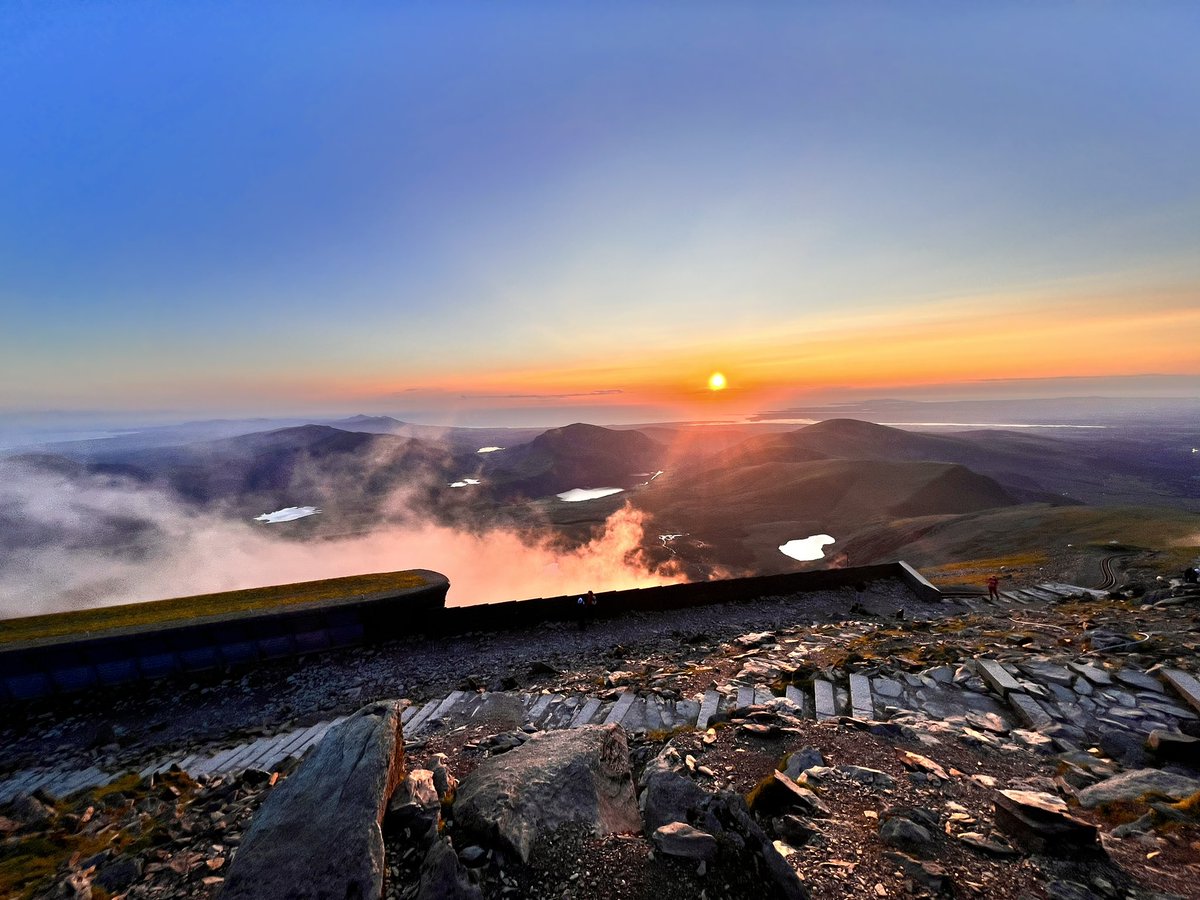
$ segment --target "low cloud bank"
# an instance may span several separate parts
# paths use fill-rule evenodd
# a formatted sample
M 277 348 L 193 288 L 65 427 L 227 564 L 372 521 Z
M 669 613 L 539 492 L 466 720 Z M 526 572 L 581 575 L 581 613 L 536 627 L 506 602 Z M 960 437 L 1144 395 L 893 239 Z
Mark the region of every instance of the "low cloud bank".
M 4 462 L 0 466 L 0 618 L 394 569 L 430 568 L 448 575 L 451 585 L 448 603 L 456 605 L 648 586 L 685 580 L 675 566 L 655 566 L 643 554 L 644 515 L 628 505 L 612 514 L 589 542 L 569 548 L 549 529 L 532 532 L 504 526 L 469 532 L 413 518 L 360 535 L 300 541 L 282 536 L 271 527 L 237 520 L 184 505 L 167 491 L 136 485 L 122 479 L 51 471 Z

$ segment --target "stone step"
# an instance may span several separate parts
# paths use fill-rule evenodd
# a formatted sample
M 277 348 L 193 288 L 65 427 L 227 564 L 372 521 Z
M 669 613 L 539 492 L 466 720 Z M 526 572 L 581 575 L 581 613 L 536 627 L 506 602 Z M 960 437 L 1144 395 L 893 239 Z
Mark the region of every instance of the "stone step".
M 664 698 L 656 698 L 656 703 L 660 717 L 662 721 L 662 727 L 667 730 L 673 730 L 676 724 L 675 705 L 674 701 Z
M 705 692 L 701 701 L 696 721 L 696 728 L 702 730 L 706 730 L 713 715 L 717 713 L 723 696 L 717 690 L 710 690 Z
M 1162 669 L 1161 673 L 1165 682 L 1169 685 L 1191 706 L 1200 713 L 1200 682 L 1192 674 L 1176 669 Z
M 552 705 L 545 718 L 542 727 L 547 730 L 553 730 L 568 727 L 582 701 L 580 695 L 566 697 L 557 703 Z
M 626 690 L 620 695 L 605 719 L 603 724 L 620 724 L 627 714 L 631 706 L 637 698 L 636 693 Z
M 750 706 L 755 703 L 755 689 L 751 686 L 739 686 L 737 690 L 736 701 L 736 706 L 740 708 Z
M 824 679 L 816 678 L 813 681 L 815 718 L 820 721 L 838 718 L 838 711 L 835 698 L 834 687 L 832 683 Z
M 650 697 L 645 700 L 643 705 L 646 731 L 662 731 L 666 727 L 662 714 L 662 709 L 659 699 L 655 697 Z
M 1056 602 L 1059 598 L 1059 594 L 1045 589 L 1040 586 L 1026 587 L 1024 591 L 1035 598 L 1047 602 Z
M 871 722 L 874 718 L 874 707 L 869 676 L 856 673 L 849 675 L 851 713 L 853 718 Z
M 700 702 L 692 700 L 680 700 L 675 703 L 676 728 L 693 728 L 697 726 L 701 706 Z
M 440 719 L 448 714 L 466 695 L 466 691 L 457 690 L 450 693 L 435 710 L 428 721 Z
M 113 778 L 97 768 L 91 766 L 83 770 L 67 774 L 65 778 L 55 782 L 55 789 L 50 790 L 53 795 L 61 797 L 68 797 L 78 791 L 98 786 L 106 783 Z
M 586 700 L 579 708 L 572 719 L 570 725 L 573 728 L 582 726 L 590 723 L 600 709 L 602 702 L 599 698 L 591 697 Z
M 1058 592 L 1062 597 L 1074 595 L 1083 594 L 1094 599 L 1102 599 L 1108 595 L 1106 591 L 1087 588 L 1080 586 L 1054 582 L 1050 582 L 1039 586 Z
M 295 732 L 290 740 L 284 743 L 279 749 L 282 754 L 281 760 L 290 756 L 298 756 L 304 752 L 318 734 L 323 731 L 326 723 L 318 722 L 313 725 Z
M 544 694 L 537 699 L 530 708 L 527 717 L 527 722 L 536 726 L 544 719 L 551 704 L 560 699 L 562 695 L 554 694 Z
M 230 759 L 227 764 L 227 771 L 245 770 L 251 768 L 259 769 L 258 760 L 271 750 L 276 741 L 276 737 L 263 737 L 247 745 L 246 750 L 242 753 Z
M 6 802 L 20 794 L 28 794 L 42 784 L 54 778 L 58 773 L 52 770 L 32 769 L 16 773 L 0 786 L 0 802 Z
M 210 758 L 206 763 L 202 763 L 203 767 L 202 772 L 209 774 L 215 774 L 223 770 L 228 761 L 234 758 L 244 751 L 247 745 L 239 745 L 223 751 Z
M 1006 696 L 1011 692 L 1022 692 L 1021 686 L 1000 662 L 994 660 L 976 659 L 976 664 L 982 678 L 995 690 L 1002 696 Z
M 620 724 L 628 732 L 633 733 L 646 730 L 646 702 L 641 698 L 635 698 L 626 712 Z
M 407 734 L 416 734 L 422 727 L 426 721 L 440 705 L 441 699 L 432 699 L 423 705 L 419 710 L 409 721 L 405 730 Z
M 1054 724 L 1054 720 L 1038 702 L 1026 694 L 1019 692 L 1012 692 L 1007 697 L 1009 705 L 1017 714 L 1027 727 L 1034 729 L 1042 729 Z
M 807 695 L 794 685 L 789 684 L 785 688 L 785 697 L 800 707 L 803 716 L 807 718 L 812 718 L 811 705 L 808 701 Z
M 483 706 L 487 698 L 486 692 L 468 692 L 466 696 L 452 709 L 450 714 L 456 723 L 468 720 Z
M 264 737 L 242 746 L 238 752 L 227 758 L 221 767 L 215 770 L 217 774 L 247 768 L 249 761 L 257 757 L 260 752 L 270 743 L 272 739 Z

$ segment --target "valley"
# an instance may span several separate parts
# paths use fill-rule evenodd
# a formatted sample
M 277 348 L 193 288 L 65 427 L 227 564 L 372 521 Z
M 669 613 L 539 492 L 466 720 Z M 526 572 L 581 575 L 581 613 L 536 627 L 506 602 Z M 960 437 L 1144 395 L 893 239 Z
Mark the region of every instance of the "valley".
M 11 551 L 0 559 L 0 573 L 32 558 L 61 572 L 76 563 L 80 577 L 34 587 L 48 600 L 38 611 L 153 597 L 137 578 L 183 548 L 208 556 L 237 551 L 268 559 L 276 549 L 309 547 L 312 560 L 330 559 L 310 577 L 350 576 L 342 557 L 359 544 L 372 549 L 351 555 L 355 566 L 385 570 L 429 564 L 411 554 L 427 545 L 412 535 L 437 533 L 438 567 L 458 583 L 453 543 L 538 547 L 540 577 L 524 595 L 451 591 L 452 604 L 576 590 L 576 584 L 549 589 L 558 552 L 594 557 L 599 544 L 615 555 L 583 571 L 617 565 L 628 583 L 773 573 L 901 560 L 938 571 L 943 587 L 978 591 L 991 563 L 1007 577 L 1056 578 L 1099 586 L 1106 559 L 1135 581 L 1177 574 L 1200 553 L 1200 486 L 1196 431 L 1178 423 L 1165 433 L 1147 431 L 1138 423 L 1047 434 L 997 428 L 933 432 L 901 429 L 853 419 L 829 419 L 805 426 L 672 424 L 615 428 L 576 424 L 548 430 L 419 426 L 384 417 L 361 417 L 236 434 L 231 423 L 123 434 L 109 439 L 63 443 L 0 456 L 8 502 L 0 509 L 0 538 Z M 296 580 L 281 570 L 250 565 L 242 576 L 178 585 L 178 595 Z M 99 555 L 120 562 L 119 572 L 88 574 L 87 560 Z M 519 577 L 495 590 L 521 591 Z

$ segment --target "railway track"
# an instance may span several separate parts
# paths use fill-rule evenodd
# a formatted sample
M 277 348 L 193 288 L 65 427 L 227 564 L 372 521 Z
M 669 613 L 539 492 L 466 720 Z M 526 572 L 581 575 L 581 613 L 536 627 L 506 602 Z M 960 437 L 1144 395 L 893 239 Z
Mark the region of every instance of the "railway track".
M 1117 573 L 1113 566 L 1115 561 L 1129 558 L 1133 554 L 1113 554 L 1101 558 L 1100 563 L 1101 572 L 1103 579 L 1102 583 L 1098 587 L 1099 590 L 1107 590 L 1116 586 L 1117 582 Z

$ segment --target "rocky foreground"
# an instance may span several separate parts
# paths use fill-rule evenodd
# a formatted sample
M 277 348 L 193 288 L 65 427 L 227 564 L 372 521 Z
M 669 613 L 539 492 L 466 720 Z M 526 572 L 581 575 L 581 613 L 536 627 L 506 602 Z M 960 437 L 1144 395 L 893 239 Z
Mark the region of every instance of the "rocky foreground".
M 1197 673 L 1200 595 L 1184 585 L 1147 597 L 1067 595 L 1017 609 L 974 601 L 927 607 L 885 585 L 813 603 L 807 615 L 801 597 L 704 610 L 670 630 L 653 619 L 550 630 L 521 651 L 500 639 L 490 656 L 478 637 L 447 653 L 390 718 L 411 722 L 383 774 L 355 776 L 365 799 L 348 802 L 350 778 L 333 759 L 363 760 L 364 753 L 334 752 L 371 706 L 337 726 L 301 762 L 291 757 L 265 771 L 198 775 L 172 769 L 142 778 L 136 774 L 62 798 L 37 790 L 0 809 L 0 894 L 35 897 L 275 896 L 287 880 L 261 874 L 296 869 L 281 857 L 257 871 L 253 846 L 292 847 L 313 870 L 344 876 L 347 834 L 365 834 L 357 879 L 388 897 L 969 897 L 1136 898 L 1200 896 L 1200 734 L 1186 676 Z M 39 746 L 80 766 L 104 756 L 137 765 L 169 748 L 111 742 L 86 753 L 26 726 L 15 746 Z M 177 698 L 182 715 L 239 683 L 232 678 Z M 353 666 L 322 659 L 291 685 L 318 671 L 331 682 Z M 178 754 L 201 745 L 197 729 L 181 726 Z M 391 659 L 386 649 L 369 652 L 358 676 Z M 289 839 L 263 840 L 270 821 L 283 822 Z M 312 816 L 280 812 L 283 802 L 312 804 Z M 704 719 L 705 699 L 720 698 Z

